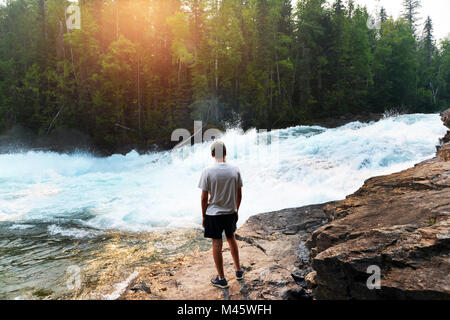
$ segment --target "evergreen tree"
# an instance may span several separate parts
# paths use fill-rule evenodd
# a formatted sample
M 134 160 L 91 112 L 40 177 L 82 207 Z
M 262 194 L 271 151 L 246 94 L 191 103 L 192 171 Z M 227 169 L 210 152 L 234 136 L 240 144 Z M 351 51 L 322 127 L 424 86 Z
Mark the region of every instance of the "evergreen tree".
M 296 75 L 296 88 L 294 95 L 299 114 L 306 118 L 313 114 L 319 116 L 324 115 L 323 104 L 323 89 L 324 75 L 328 65 L 328 58 L 326 53 L 328 44 L 327 33 L 330 24 L 329 19 L 323 7 L 325 2 L 324 0 L 303 0 L 298 2 L 296 14 L 297 25 L 296 28 L 296 59 L 297 63 L 295 75 Z
M 388 18 L 388 16 L 385 8 L 383 7 L 381 7 L 379 14 L 380 23 L 382 24 L 386 22 Z
M 425 24 L 419 44 L 419 49 L 418 53 L 419 61 L 419 69 L 418 73 L 419 81 L 419 87 L 417 101 L 418 99 L 418 110 L 423 112 L 432 111 L 437 108 L 437 99 L 440 88 L 438 79 L 440 71 L 438 61 L 437 50 L 433 34 L 433 24 L 431 18 L 428 17 Z
M 419 12 L 418 12 L 421 6 L 421 1 L 419 0 L 403 0 L 403 16 L 408 22 L 411 29 L 415 32 L 418 24 L 418 16 Z
M 447 38 L 441 43 L 439 55 L 439 61 L 436 87 L 439 89 L 436 93 L 436 95 L 440 105 L 440 109 L 444 110 L 450 107 L 450 39 Z
M 414 103 L 416 80 L 417 61 L 415 48 L 416 44 L 409 25 L 402 20 L 396 21 L 389 19 L 384 25 L 383 34 L 377 43 L 374 55 L 373 71 L 374 75 L 374 90 L 372 91 L 373 103 L 376 111 L 380 111 L 392 109 L 396 109 L 413 111 Z
M 433 24 L 431 18 L 428 16 L 424 27 L 421 42 L 421 46 L 424 51 L 425 55 L 425 61 L 427 66 L 430 66 L 432 58 L 433 58 L 436 49 L 433 34 Z

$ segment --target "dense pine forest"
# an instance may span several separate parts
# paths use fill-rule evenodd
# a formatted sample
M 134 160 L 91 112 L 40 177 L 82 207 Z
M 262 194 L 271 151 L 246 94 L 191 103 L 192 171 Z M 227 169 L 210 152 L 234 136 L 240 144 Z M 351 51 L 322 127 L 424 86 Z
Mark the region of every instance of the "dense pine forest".
M 270 129 L 311 123 L 320 118 L 367 112 L 381 113 L 387 110 L 399 110 L 405 112 L 434 112 L 450 107 L 450 40 L 437 41 L 433 35 L 432 19 L 419 20 L 420 4 L 419 0 L 404 0 L 403 16 L 395 20 L 382 8 L 375 17 L 370 17 L 366 9 L 356 5 L 354 1 L 288 0 L 79 0 L 81 28 L 69 28 L 66 9 L 72 3 L 64 0 L 8 0 L 0 8 L 0 131 L 4 133 L 20 125 L 42 137 L 66 130 L 73 130 L 88 135 L 97 146 L 111 150 L 122 144 L 147 145 L 170 139 L 171 132 L 177 128 L 193 129 L 193 120 L 202 120 L 205 125 L 222 127 L 238 123 L 244 128 L 254 127 Z

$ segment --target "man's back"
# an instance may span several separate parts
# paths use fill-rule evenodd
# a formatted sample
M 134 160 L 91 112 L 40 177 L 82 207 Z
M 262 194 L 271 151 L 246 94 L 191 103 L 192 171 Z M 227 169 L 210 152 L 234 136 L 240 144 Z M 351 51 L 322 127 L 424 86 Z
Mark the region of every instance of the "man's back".
M 206 215 L 212 216 L 231 214 L 237 212 L 236 203 L 237 190 L 243 186 L 241 175 L 239 170 L 237 167 L 224 163 L 216 163 L 216 164 L 204 170 L 204 171 L 200 180 L 199 187 L 204 191 L 208 191 L 211 196 Z
M 243 184 L 239 169 L 226 163 L 226 147 L 223 142 L 217 141 L 212 144 L 211 149 L 211 155 L 216 161 L 215 165 L 204 170 L 200 179 L 199 186 L 202 190 L 201 201 L 204 232 L 204 237 L 212 239 L 214 260 L 218 274 L 216 278 L 211 279 L 211 284 L 215 286 L 223 289 L 228 287 L 228 283 L 225 277 L 223 263 L 222 249 L 223 241 L 223 233 L 225 233 L 235 267 L 236 275 L 236 279 L 240 280 L 243 279 L 243 271 L 240 266 L 239 255 L 239 250 L 236 239 L 235 234 L 239 217 L 238 211 L 242 200 L 242 188 Z

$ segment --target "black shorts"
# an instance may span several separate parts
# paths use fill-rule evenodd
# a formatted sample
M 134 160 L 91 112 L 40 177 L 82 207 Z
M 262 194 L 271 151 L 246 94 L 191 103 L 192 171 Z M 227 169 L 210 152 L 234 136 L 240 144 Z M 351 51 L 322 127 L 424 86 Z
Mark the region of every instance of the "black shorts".
M 237 229 L 236 225 L 237 221 L 237 214 L 235 213 L 233 214 L 222 215 L 214 216 L 206 216 L 205 221 L 205 228 L 204 237 L 214 239 L 222 239 L 222 235 L 225 230 L 226 238 L 232 238 Z

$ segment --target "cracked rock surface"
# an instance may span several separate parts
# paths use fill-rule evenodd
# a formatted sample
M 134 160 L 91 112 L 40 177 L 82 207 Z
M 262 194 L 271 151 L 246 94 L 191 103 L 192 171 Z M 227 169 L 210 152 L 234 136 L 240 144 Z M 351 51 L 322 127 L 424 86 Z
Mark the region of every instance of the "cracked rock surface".
M 121 299 L 164 299 L 175 300 L 179 299 L 194 300 L 236 300 L 293 299 L 310 298 L 311 290 L 302 288 L 303 279 L 307 272 L 301 269 L 309 266 L 309 253 L 304 243 L 315 229 L 328 221 L 321 205 L 290 209 L 251 217 L 237 232 L 241 263 L 245 271 L 244 281 L 236 281 L 232 261 L 227 242 L 224 243 L 224 258 L 225 272 L 230 288 L 225 290 L 215 288 L 210 285 L 210 280 L 216 273 L 211 251 L 192 253 L 166 266 L 157 266 L 149 267 L 140 274 L 123 294 Z M 144 281 L 151 285 L 151 294 L 143 291 L 130 290 L 136 285 Z

